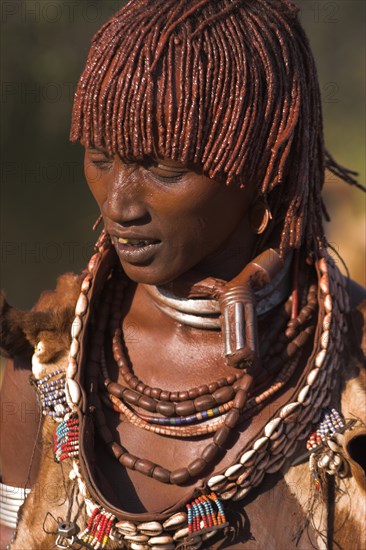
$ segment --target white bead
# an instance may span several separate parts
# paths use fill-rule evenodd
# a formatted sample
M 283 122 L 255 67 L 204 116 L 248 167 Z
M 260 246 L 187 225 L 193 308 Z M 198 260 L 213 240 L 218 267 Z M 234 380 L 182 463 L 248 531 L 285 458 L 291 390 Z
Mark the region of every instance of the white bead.
M 188 521 L 187 516 L 187 514 L 183 512 L 178 512 L 166 520 L 163 524 L 163 528 L 165 529 L 174 528 L 178 525 L 186 523 Z
M 70 357 L 72 358 L 76 358 L 77 354 L 79 350 L 79 344 L 78 340 L 74 338 L 72 341 L 70 348 Z
M 319 368 L 323 365 L 324 360 L 326 356 L 326 350 L 324 349 L 322 349 L 317 355 L 315 359 L 315 366 Z
M 253 445 L 253 449 L 257 451 L 258 450 L 264 446 L 264 445 L 268 443 L 269 439 L 268 437 L 260 437 Z
M 83 293 L 87 293 L 89 290 L 91 282 L 91 276 L 89 275 L 87 275 L 83 281 L 81 286 L 81 290 Z
M 75 311 L 75 315 L 78 316 L 82 316 L 86 313 L 88 306 L 88 301 L 85 295 L 86 294 L 81 293 L 76 304 Z
M 319 372 L 319 370 L 320 369 L 316 368 L 311 371 L 310 372 L 307 377 L 307 383 L 311 386 L 313 385 L 317 376 Z
M 325 274 L 321 276 L 319 283 L 319 285 L 321 289 L 324 294 L 329 294 L 329 279 L 327 274 Z
M 77 364 L 74 362 L 72 362 L 70 361 L 67 368 L 66 374 L 69 379 L 74 377 L 77 371 Z
M 89 517 L 91 517 L 95 508 L 95 505 L 90 499 L 86 498 L 85 497 L 86 512 Z
M 173 538 L 175 541 L 188 535 L 189 533 L 189 529 L 188 527 L 184 527 L 184 528 L 178 530 L 173 536 Z
M 298 402 L 303 403 L 304 403 L 305 400 L 307 396 L 310 389 L 310 387 L 309 385 L 305 385 L 300 391 L 297 398 Z
M 327 330 L 323 332 L 320 338 L 321 347 L 325 350 L 327 349 L 329 342 L 330 334 L 329 330 Z
M 272 420 L 265 426 L 264 431 L 264 432 L 267 437 L 271 437 L 271 436 L 279 426 L 282 421 L 281 418 L 275 418 Z
M 332 311 L 332 299 L 330 294 L 328 294 L 325 296 L 324 303 L 325 310 L 328 314 L 329 313 Z
M 68 379 L 66 382 L 66 386 L 70 397 L 73 404 L 77 405 L 79 403 L 81 395 L 80 387 L 76 381 L 72 379 Z
M 72 338 L 77 338 L 80 334 L 83 324 L 80 316 L 76 316 L 72 324 L 71 333 Z
M 149 543 L 149 545 L 162 545 L 169 544 L 173 542 L 173 538 L 172 537 L 167 535 L 162 535 L 164 536 L 157 536 L 150 538 Z
M 226 478 L 224 475 L 216 475 L 218 476 L 214 476 L 208 480 L 207 485 L 211 488 L 217 485 L 223 481 L 227 479 Z
M 300 406 L 298 402 L 293 402 L 283 407 L 280 412 L 280 418 L 285 418 L 292 413 L 296 409 Z
M 144 534 L 147 534 L 151 536 L 155 536 L 160 534 L 163 530 L 162 526 L 159 522 L 155 521 L 151 521 L 153 522 L 144 522 L 137 526 L 138 530 Z
M 87 496 L 86 484 L 85 483 L 81 478 L 78 478 L 78 484 L 79 490 L 82 496 L 85 497 Z
M 119 531 L 124 534 L 136 534 L 137 532 L 137 528 L 132 522 L 128 521 L 120 521 L 116 523 L 116 526 Z
M 328 272 L 328 267 L 325 259 L 323 258 L 321 258 L 318 263 L 319 268 L 320 270 L 323 274 Z
M 323 329 L 325 330 L 329 330 L 331 323 L 332 316 L 331 313 L 327 313 L 324 318 L 323 321 Z
M 234 474 L 239 470 L 242 468 L 242 464 L 235 464 L 231 466 L 225 471 L 225 476 L 228 477 L 229 477 Z
M 250 450 L 249 450 L 244 453 L 243 454 L 240 459 L 240 464 L 243 465 L 249 461 L 256 453 L 257 452 L 253 449 L 252 449 Z

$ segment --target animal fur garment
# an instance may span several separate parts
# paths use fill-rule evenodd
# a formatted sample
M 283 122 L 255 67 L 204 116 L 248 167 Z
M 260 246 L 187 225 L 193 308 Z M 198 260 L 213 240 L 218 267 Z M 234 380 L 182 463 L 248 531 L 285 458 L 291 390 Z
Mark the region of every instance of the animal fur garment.
M 0 338 L 1 346 L 0 351 L 3 356 L 10 357 L 18 355 L 30 357 L 39 342 L 44 343 L 38 357 L 40 362 L 47 363 L 61 355 L 70 343 L 70 328 L 73 318 L 75 303 L 80 289 L 81 277 L 70 272 L 58 277 L 56 290 L 43 292 L 35 306 L 28 312 L 21 311 L 9 305 L 2 292 L 0 296 Z

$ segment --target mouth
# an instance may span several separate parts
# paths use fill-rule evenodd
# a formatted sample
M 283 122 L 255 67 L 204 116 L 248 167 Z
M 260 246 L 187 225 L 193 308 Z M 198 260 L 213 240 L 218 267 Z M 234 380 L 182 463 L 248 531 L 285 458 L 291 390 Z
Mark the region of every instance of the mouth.
M 132 264 L 146 264 L 152 261 L 155 254 L 161 245 L 161 241 L 157 239 L 127 238 L 114 236 L 116 237 L 112 237 L 112 241 L 116 251 L 121 260 L 125 261 Z
M 129 247 L 145 247 L 159 243 L 160 241 L 156 239 L 132 239 L 119 237 L 118 239 L 117 237 L 117 242 L 121 245 L 123 245 Z

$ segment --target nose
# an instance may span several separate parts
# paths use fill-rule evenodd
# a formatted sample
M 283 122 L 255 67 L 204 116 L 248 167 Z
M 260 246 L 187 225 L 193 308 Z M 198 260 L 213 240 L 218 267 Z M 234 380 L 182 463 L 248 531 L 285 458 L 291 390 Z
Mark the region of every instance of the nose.
M 111 221 L 120 225 L 132 225 L 144 222 L 148 216 L 148 211 L 145 204 L 141 180 L 138 176 L 138 167 L 135 165 L 126 165 L 119 162 L 114 164 L 113 173 L 108 184 L 107 196 L 102 208 L 102 212 L 103 216 L 109 218 Z

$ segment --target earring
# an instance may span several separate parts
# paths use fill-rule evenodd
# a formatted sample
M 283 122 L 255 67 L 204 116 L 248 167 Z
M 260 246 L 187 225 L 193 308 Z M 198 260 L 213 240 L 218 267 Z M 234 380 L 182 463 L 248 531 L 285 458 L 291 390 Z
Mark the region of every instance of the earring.
M 101 214 L 100 214 L 95 222 L 92 227 L 92 230 L 95 231 L 96 231 L 101 222 L 103 218 Z
M 258 234 L 262 234 L 267 227 L 269 222 L 272 218 L 271 213 L 266 201 L 262 198 L 255 200 L 252 206 L 249 214 L 249 218 L 252 229 Z

